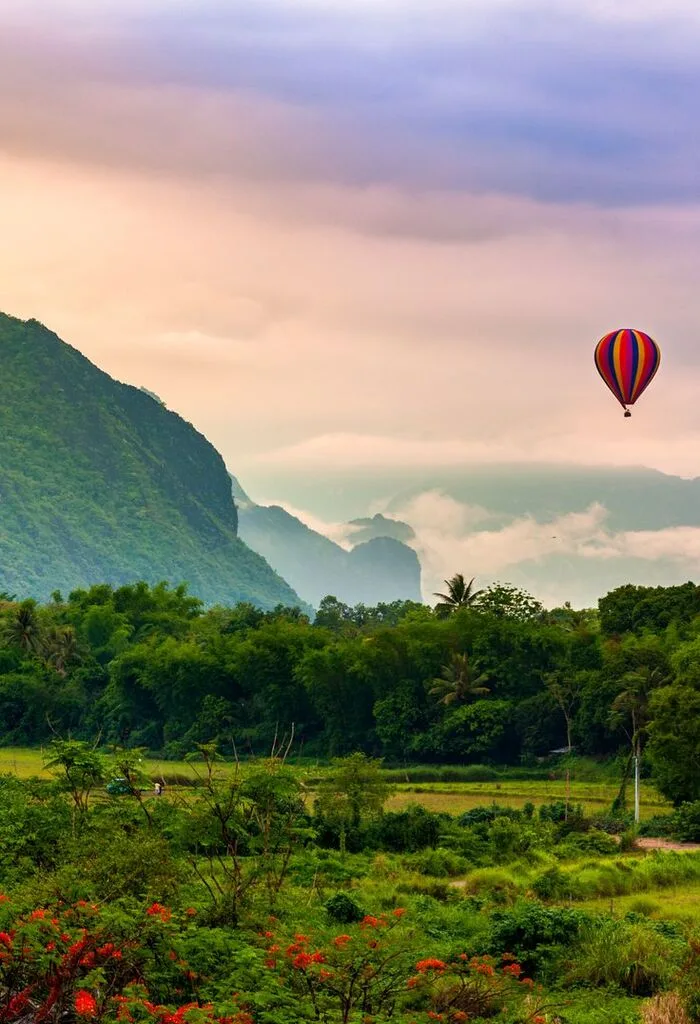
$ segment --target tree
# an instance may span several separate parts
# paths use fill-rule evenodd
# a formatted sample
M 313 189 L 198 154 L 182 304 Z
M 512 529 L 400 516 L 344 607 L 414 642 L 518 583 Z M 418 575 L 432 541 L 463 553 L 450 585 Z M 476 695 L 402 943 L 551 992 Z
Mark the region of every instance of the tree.
M 567 748 L 570 754 L 572 747 L 572 727 L 574 712 L 579 699 L 582 687 L 582 681 L 579 674 L 573 674 L 562 669 L 545 675 L 545 684 L 550 695 L 555 700 L 563 715 L 566 727 Z
M 509 584 L 495 583 L 479 593 L 475 606 L 480 612 L 484 612 L 496 617 L 513 619 L 522 622 L 541 620 L 544 613 L 544 606 L 526 591 Z
M 90 794 L 93 789 L 103 784 L 107 775 L 108 767 L 104 757 L 86 743 L 72 740 L 55 740 L 51 745 L 49 758 L 43 767 L 55 771 L 63 788 L 69 792 L 78 811 L 84 813 L 88 811 Z
M 75 631 L 72 626 L 55 626 L 48 631 L 43 642 L 43 654 L 47 664 L 54 668 L 58 675 L 65 678 L 69 666 L 77 661 L 79 656 L 78 643 Z
M 319 784 L 316 809 L 327 821 L 340 826 L 340 838 L 341 852 L 345 852 L 346 833 L 349 828 L 358 829 L 364 820 L 380 816 L 384 805 L 393 789 L 381 776 L 381 761 L 369 758 L 363 753 L 358 752 L 347 757 L 333 759 L 331 772 Z
M 661 669 L 642 664 L 633 671 L 626 673 L 622 680 L 625 688 L 615 697 L 611 707 L 611 724 L 621 724 L 629 740 L 632 756 L 640 757 L 649 721 L 649 707 L 652 691 L 664 685 L 668 680 Z
M 438 697 L 438 702 L 446 706 L 456 703 L 465 703 L 474 698 L 484 696 L 490 692 L 489 688 L 483 685 L 488 677 L 484 672 L 475 678 L 467 654 L 453 654 L 450 664 L 443 668 L 442 677 L 433 680 L 433 685 L 429 691 L 432 696 Z
M 482 592 L 473 590 L 474 578 L 467 583 L 462 573 L 458 573 L 450 579 L 444 581 L 448 590 L 448 594 L 434 593 L 440 600 L 435 607 L 436 614 L 443 616 L 448 616 L 458 609 L 471 606 Z
M 6 642 L 17 646 L 27 654 L 38 654 L 42 646 L 42 631 L 37 612 L 35 600 L 28 599 L 19 604 L 7 622 L 4 629 L 4 635 Z
M 676 805 L 700 800 L 700 731 L 697 726 L 700 721 L 700 692 L 690 687 L 673 685 L 660 688 L 654 693 L 650 703 L 649 743 L 646 751 L 652 766 L 652 776 L 659 791 Z

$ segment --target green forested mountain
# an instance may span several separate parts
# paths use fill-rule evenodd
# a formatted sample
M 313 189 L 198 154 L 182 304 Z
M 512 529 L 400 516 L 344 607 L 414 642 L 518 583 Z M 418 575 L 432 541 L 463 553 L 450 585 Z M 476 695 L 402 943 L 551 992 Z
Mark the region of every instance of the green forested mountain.
M 264 561 L 237 537 L 237 518 L 224 461 L 211 444 L 188 423 L 140 389 L 117 382 L 35 320 L 25 322 L 0 314 L 0 354 L 3 369 L 0 443 L 0 590 L 43 599 L 57 589 L 67 591 L 102 580 L 118 584 L 134 580 L 188 582 L 191 592 L 208 602 L 250 601 L 263 607 L 300 603 L 296 594 Z

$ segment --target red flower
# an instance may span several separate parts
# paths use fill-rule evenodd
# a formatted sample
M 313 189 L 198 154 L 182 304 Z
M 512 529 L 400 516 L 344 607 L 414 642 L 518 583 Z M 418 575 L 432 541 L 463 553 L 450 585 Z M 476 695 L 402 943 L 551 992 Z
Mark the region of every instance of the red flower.
M 274 933 L 270 931 L 266 931 L 264 934 L 264 938 L 270 939 L 274 938 Z
M 392 915 L 397 918 L 401 918 L 406 912 L 406 908 L 398 907 L 392 911 Z
M 192 917 L 196 915 L 197 914 L 197 910 L 196 909 L 192 907 L 188 907 L 185 911 L 185 915 Z
M 352 940 L 351 936 L 343 934 L 336 937 L 332 940 L 334 945 L 338 948 L 343 948 L 346 944 Z
M 366 915 L 361 922 L 361 927 L 377 927 L 379 924 L 379 919 L 371 915 Z
M 416 965 L 416 970 L 420 973 L 424 973 L 427 971 L 444 971 L 446 968 L 446 964 L 441 960 L 433 958 L 430 958 L 420 961 Z
M 75 997 L 75 1008 L 77 1013 L 82 1016 L 95 1017 L 97 1010 L 97 1003 L 91 993 L 85 990 L 80 990 Z
M 146 911 L 147 915 L 152 916 L 158 916 L 164 922 L 169 921 L 171 916 L 171 910 L 156 902 L 155 901 Z
M 292 962 L 292 966 L 296 969 L 301 970 L 305 970 L 314 961 L 311 955 L 305 952 L 301 952 L 296 956 Z
M 12 948 L 12 938 L 10 934 L 6 932 L 0 932 L 0 942 L 8 948 Z
M 463 1022 L 468 1021 L 468 1015 L 464 1011 L 458 1010 L 453 1013 L 451 1019 L 452 1022 Z
M 5 1016 L 11 1018 L 14 1016 L 19 1014 L 26 1006 L 29 1000 L 29 992 L 32 990 L 30 985 L 12 998 L 7 1006 L 5 1013 Z
M 511 976 L 517 978 L 523 973 L 522 969 L 518 963 L 512 963 L 506 966 L 502 967 L 503 973 Z

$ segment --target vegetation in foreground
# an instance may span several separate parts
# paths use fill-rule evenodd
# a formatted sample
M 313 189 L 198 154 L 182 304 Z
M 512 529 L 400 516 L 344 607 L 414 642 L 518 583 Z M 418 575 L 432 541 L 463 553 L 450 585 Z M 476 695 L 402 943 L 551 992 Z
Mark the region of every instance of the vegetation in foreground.
M 55 741 L 46 755 L 51 780 L 0 778 L 0 1021 L 148 1021 L 161 1024 L 289 1024 L 300 1021 L 355 1024 L 498 1021 L 502 1024 L 578 1024 L 652 1022 L 674 1005 L 690 1021 L 699 1021 L 700 935 L 696 918 L 664 917 L 660 910 L 663 893 L 700 886 L 700 854 L 637 853 L 625 820 L 606 815 L 588 819 L 578 806 L 556 803 L 522 808 L 478 807 L 456 818 L 413 805 L 395 813 L 384 809 L 392 790 L 378 764 L 359 754 L 335 761 L 317 787 L 313 809 L 306 803 L 303 780 L 281 755 L 247 764 L 244 771 L 222 770 L 214 745 L 202 745 L 189 761 L 200 785 L 154 796 L 140 750 L 115 750 L 109 757 L 78 741 Z M 613 914 L 589 905 L 592 897 L 619 897 L 637 893 L 637 904 Z

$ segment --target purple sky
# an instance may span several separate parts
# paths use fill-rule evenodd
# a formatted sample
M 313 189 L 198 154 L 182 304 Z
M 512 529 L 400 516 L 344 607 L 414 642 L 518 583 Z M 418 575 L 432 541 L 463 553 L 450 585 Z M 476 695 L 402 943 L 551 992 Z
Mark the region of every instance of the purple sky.
M 273 498 L 276 466 L 297 464 L 307 472 L 345 465 L 451 465 L 488 460 L 644 464 L 690 476 L 700 475 L 700 302 L 697 283 L 700 252 L 700 10 L 696 2 L 635 3 L 424 0 L 245 0 L 189 3 L 4 0 L 0 15 L 0 309 L 41 319 L 116 377 L 151 389 L 207 434 L 242 480 L 267 481 Z M 628 421 L 595 374 L 591 352 L 600 335 L 620 325 L 648 330 L 663 347 L 661 372 Z

